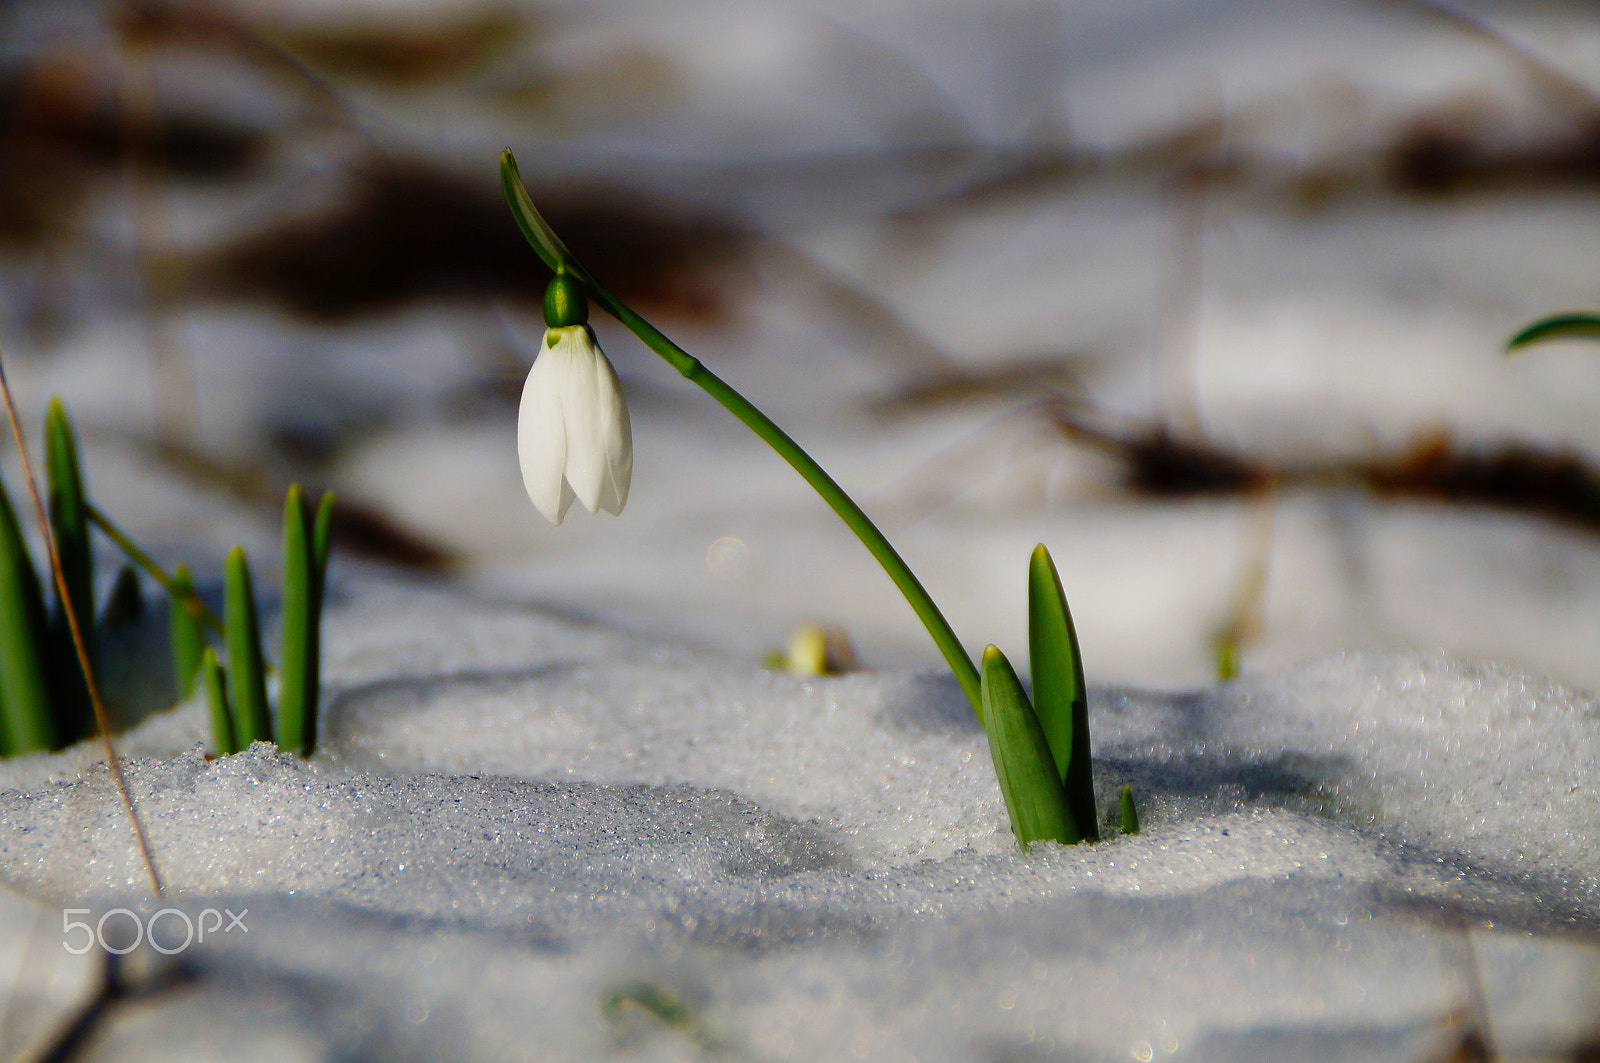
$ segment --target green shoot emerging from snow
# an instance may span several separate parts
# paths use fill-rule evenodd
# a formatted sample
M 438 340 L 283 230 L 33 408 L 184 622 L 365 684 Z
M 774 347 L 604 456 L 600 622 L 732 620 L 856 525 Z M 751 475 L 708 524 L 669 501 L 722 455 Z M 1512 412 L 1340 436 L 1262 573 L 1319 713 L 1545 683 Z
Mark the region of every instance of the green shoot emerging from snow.
M 196 668 L 208 705 L 214 746 L 220 755 L 241 751 L 256 741 L 274 742 L 273 722 L 267 703 L 266 662 L 263 654 L 252 579 L 243 549 L 234 547 L 225 562 L 226 668 L 211 648 L 204 647 L 199 625 L 178 588 L 172 592 L 171 616 L 175 670 L 187 689 L 193 690 Z M 283 526 L 283 580 L 276 739 L 278 746 L 310 757 L 316 746 L 320 653 L 320 619 L 331 531 L 333 495 L 324 494 L 314 519 L 307 513 L 303 493 L 297 484 L 287 493 Z M 187 586 L 188 572 L 180 569 L 179 579 Z
M 218 753 L 235 752 L 254 739 L 272 739 L 258 620 L 243 551 L 236 549 L 227 562 L 227 625 L 200 600 L 188 568 L 180 564 L 170 576 L 119 527 L 91 503 L 85 489 L 75 434 L 61 402 L 52 400 L 45 420 L 48 520 L 61 571 L 54 602 L 48 606 L 8 493 L 0 482 L 0 756 L 63 748 L 99 733 L 85 666 L 95 671 L 112 635 L 140 620 L 144 606 L 134 565 L 167 589 L 175 694 L 180 700 L 192 694 L 199 678 L 211 703 L 213 740 Z M 301 489 L 293 487 L 286 502 L 283 656 L 279 669 L 279 734 L 284 745 L 308 756 L 315 747 L 321 604 L 327 560 L 333 496 L 324 495 L 314 521 L 306 516 Z M 132 561 L 120 571 L 97 622 L 84 628 L 87 658 L 80 662 L 67 613 L 91 619 L 95 600 L 90 525 L 98 526 Z M 207 644 L 207 630 L 227 644 L 234 687 L 231 698 L 223 682 L 224 671 Z
M 1124 784 L 1121 790 L 1119 801 L 1119 816 L 1121 833 L 1129 835 L 1140 833 L 1139 819 L 1130 785 Z

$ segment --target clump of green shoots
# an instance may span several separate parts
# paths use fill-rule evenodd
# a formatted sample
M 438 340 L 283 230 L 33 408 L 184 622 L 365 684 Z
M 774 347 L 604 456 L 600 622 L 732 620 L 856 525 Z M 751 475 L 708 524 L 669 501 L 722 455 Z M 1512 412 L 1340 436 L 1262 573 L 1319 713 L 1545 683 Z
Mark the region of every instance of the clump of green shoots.
M 212 710 L 213 741 L 218 753 L 232 753 L 256 739 L 272 740 L 258 620 L 244 551 L 236 547 L 226 563 L 226 625 L 205 606 L 185 565 L 168 574 L 87 498 L 75 434 L 58 398 L 49 404 L 45 425 L 49 533 L 55 542 L 65 594 L 77 618 L 92 618 L 95 593 L 90 525 L 98 526 L 130 559 L 120 570 L 97 621 L 85 637 L 89 669 L 97 669 L 114 635 L 142 618 L 143 604 L 135 564 L 162 585 L 169 594 L 173 671 L 179 698 L 189 697 L 202 671 Z M 63 748 L 98 734 L 89 686 L 59 590 L 49 608 L 8 492 L 0 481 L 0 756 Z M 280 745 L 309 756 L 315 746 L 321 608 L 333 498 L 324 494 L 314 521 L 307 517 L 302 491 L 292 486 L 285 507 L 282 659 L 278 671 Z M 207 643 L 207 632 L 227 645 L 236 688 L 231 700 L 221 686 L 222 668 Z
M 594 301 L 685 377 L 720 403 L 786 460 L 854 532 L 887 573 L 927 629 L 987 732 L 993 762 L 1015 837 L 1022 847 L 1044 839 L 1070 844 L 1099 838 L 1091 769 L 1086 689 L 1076 633 L 1057 572 L 1043 544 L 1034 550 L 1029 570 L 1029 646 L 1034 696 L 1030 698 L 1005 656 L 991 644 L 977 667 L 916 576 L 865 513 L 811 457 L 760 410 L 621 301 L 577 260 L 536 210 L 508 150 L 501 155 L 502 186 L 512 215 L 526 239 L 555 275 L 546 294 L 545 317 L 550 329 L 539 359 L 558 357 L 565 361 L 536 362 L 524 395 L 518 447 L 530 496 L 552 522 L 559 524 L 574 491 L 592 513 L 599 508 L 621 512 L 632 464 L 631 435 L 615 377 L 589 332 L 581 345 L 575 331 L 588 325 L 587 299 Z M 1122 810 L 1124 834 L 1138 830 L 1130 792 L 1125 789 Z M 551 383 L 567 376 L 582 382 L 562 389 Z M 551 422 L 527 424 L 530 410 Z M 564 439 L 557 422 L 568 426 Z
M 9 493 L 0 482 L 0 756 L 63 748 L 96 734 L 97 727 L 84 669 L 77 654 L 60 590 L 48 606 Z M 47 517 L 60 560 L 62 581 L 75 614 L 87 621 L 93 617 L 94 585 L 89 533 L 92 509 L 84 491 L 75 436 L 61 402 L 52 400 L 46 415 Z M 85 635 L 91 668 L 114 632 L 139 618 L 141 607 L 136 575 L 125 565 L 118 576 L 104 612 Z
M 227 663 L 205 641 L 204 616 L 195 609 L 196 598 L 189 572 L 180 566 L 170 593 L 170 623 L 174 670 L 181 694 L 188 696 L 199 681 L 207 703 L 215 750 L 220 754 L 235 753 L 263 740 L 310 757 L 316 746 L 320 656 L 320 617 L 330 539 L 333 496 L 325 492 L 313 519 L 307 511 L 302 489 L 296 484 L 289 489 L 284 510 L 281 657 L 277 670 L 277 734 L 268 705 L 267 674 L 252 578 L 244 550 L 237 546 L 227 555 L 224 568 L 224 639 Z
M 1059 578 L 1047 549 L 1041 544 L 1034 549 L 1029 572 L 1029 649 L 1033 695 L 1031 702 L 1008 660 L 998 648 L 989 645 L 982 658 L 980 719 L 988 734 L 992 760 L 1013 828 L 1021 845 L 1046 838 L 1069 844 L 1099 838 L 1088 745 L 1087 695 L 1076 634 Z

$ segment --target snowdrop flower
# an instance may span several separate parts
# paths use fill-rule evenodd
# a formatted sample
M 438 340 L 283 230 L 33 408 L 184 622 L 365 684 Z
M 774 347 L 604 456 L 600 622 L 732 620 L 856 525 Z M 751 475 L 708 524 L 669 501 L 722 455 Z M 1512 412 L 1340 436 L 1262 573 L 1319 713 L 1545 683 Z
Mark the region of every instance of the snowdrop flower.
M 575 497 L 593 514 L 601 509 L 620 515 L 629 491 L 633 457 L 629 417 L 618 378 L 587 324 L 587 301 L 580 286 L 563 272 L 553 279 L 545 295 L 545 317 L 548 329 L 522 393 L 518 424 L 518 450 L 525 488 L 536 509 L 553 524 L 559 525 Z

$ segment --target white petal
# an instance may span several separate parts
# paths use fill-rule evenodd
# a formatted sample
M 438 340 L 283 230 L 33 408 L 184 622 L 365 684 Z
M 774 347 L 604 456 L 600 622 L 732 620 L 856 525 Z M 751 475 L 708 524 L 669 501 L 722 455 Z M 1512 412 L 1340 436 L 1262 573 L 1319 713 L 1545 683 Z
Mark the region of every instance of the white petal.
M 576 326 L 558 331 L 566 333 L 550 353 L 562 355 L 559 385 L 567 442 L 566 477 L 579 501 L 592 513 L 602 508 L 617 515 L 627 498 L 632 464 L 631 429 L 618 377 L 586 327 Z
M 612 365 L 597 346 L 598 362 L 596 406 L 599 412 L 599 426 L 604 442 L 605 475 L 602 482 L 598 507 L 619 516 L 628 498 L 633 460 L 630 420 L 619 381 Z
M 576 497 L 568 481 L 564 477 L 561 484 L 561 495 L 556 519 L 553 523 L 559 526 L 564 518 L 565 514 Z
M 543 347 L 526 380 L 521 399 L 518 422 L 518 452 L 525 488 L 532 502 L 542 515 L 553 524 L 560 525 L 573 498 L 564 478 L 567 455 L 567 436 L 560 399 L 560 359 L 553 357 L 556 351 Z

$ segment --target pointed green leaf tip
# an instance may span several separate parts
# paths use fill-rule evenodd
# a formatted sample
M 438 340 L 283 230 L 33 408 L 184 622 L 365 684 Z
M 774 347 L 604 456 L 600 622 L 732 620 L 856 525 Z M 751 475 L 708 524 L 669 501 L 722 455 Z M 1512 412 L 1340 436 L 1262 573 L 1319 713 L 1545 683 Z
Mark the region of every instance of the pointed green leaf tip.
M 108 632 L 137 623 L 143 617 L 144 603 L 136 571 L 131 565 L 124 563 L 119 569 L 99 622 L 99 631 Z
M 1029 571 L 1029 646 L 1034 708 L 1051 752 L 1079 833 L 1088 840 L 1098 840 L 1090 757 L 1087 695 L 1076 633 L 1058 575 L 1047 549 L 1040 543 L 1032 553 Z
M 332 508 L 332 494 L 324 495 L 314 522 L 307 512 L 301 487 L 292 485 L 286 497 L 283 525 L 283 588 L 281 654 L 279 670 L 279 745 L 309 757 L 316 745 L 320 666 L 320 617 Z
M 1237 679 L 1241 673 L 1242 663 L 1240 641 L 1236 634 L 1230 631 L 1218 637 L 1213 644 L 1213 662 L 1217 679 L 1223 683 Z
M 60 398 L 53 398 L 47 408 L 45 427 L 48 515 L 67 594 L 77 621 L 87 637 L 94 619 L 93 567 L 86 499 L 75 435 Z M 63 602 L 57 600 L 51 619 L 51 660 L 55 678 L 54 710 L 58 743 L 69 744 L 96 732 L 97 727 L 82 664 L 79 660 Z M 92 658 L 94 651 L 92 641 L 88 648 Z
M 1123 784 L 1119 800 L 1119 815 L 1121 832 L 1126 835 L 1136 834 L 1140 832 L 1139 820 L 1130 784 Z
M 1512 337 L 1506 344 L 1507 353 L 1514 353 L 1527 346 L 1544 341 L 1564 339 L 1600 339 L 1600 314 L 1589 312 L 1575 312 L 1554 315 L 1530 324 Z
M 48 510 L 68 592 L 77 615 L 86 629 L 93 616 L 93 572 L 86 503 L 75 436 L 60 399 L 54 397 L 48 405 L 45 426 L 48 489 Z
M 199 679 L 205 695 L 215 752 L 219 757 L 240 751 L 234 731 L 233 717 L 227 698 L 225 671 L 212 648 L 206 647 L 203 652 L 199 672 Z
M 239 749 L 246 749 L 255 741 L 273 741 L 267 705 L 264 666 L 254 594 L 248 565 L 243 549 L 236 545 L 227 556 L 225 563 L 225 622 L 228 659 L 229 700 L 233 713 L 235 743 Z
M 1068 845 L 1081 840 L 1042 728 L 1012 667 L 1002 653 L 992 645 L 984 651 L 981 678 L 981 695 L 991 756 L 1015 836 L 1023 848 L 1037 840 L 1054 840 Z

